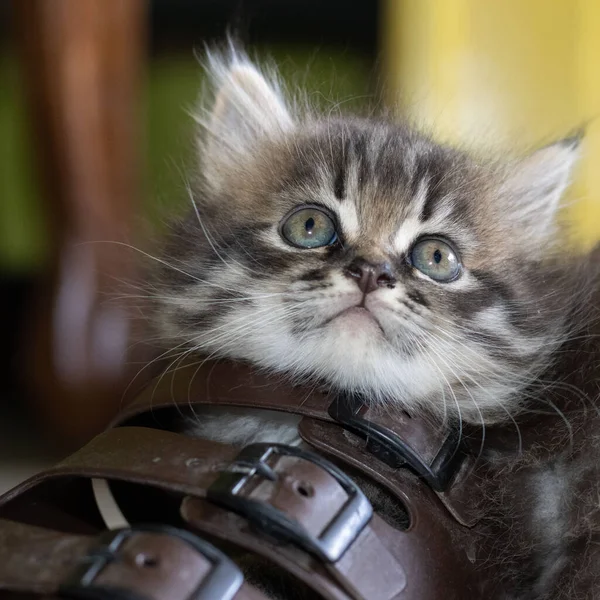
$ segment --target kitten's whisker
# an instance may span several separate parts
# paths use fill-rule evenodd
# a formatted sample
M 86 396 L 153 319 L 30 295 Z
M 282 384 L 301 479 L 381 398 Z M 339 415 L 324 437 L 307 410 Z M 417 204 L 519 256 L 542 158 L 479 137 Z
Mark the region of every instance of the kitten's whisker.
M 198 344 L 203 336 L 209 336 L 219 331 L 226 329 L 233 333 L 253 322 L 255 317 L 266 313 L 269 314 L 275 314 L 289 310 L 285 307 L 275 307 L 267 306 L 269 307 L 264 307 L 253 312 L 251 316 L 244 314 L 232 320 L 227 321 L 216 327 L 214 327 L 208 330 L 197 333 L 191 340 Z M 231 326 L 242 321 L 241 327 L 231 329 Z
M 571 449 L 573 448 L 574 444 L 573 428 L 570 422 L 566 416 L 552 401 L 545 397 L 544 401 L 547 405 L 548 403 L 558 415 L 565 424 L 568 432 L 569 438 L 569 444 Z
M 462 442 L 463 430 L 463 418 L 460 406 L 458 400 L 451 384 L 444 373 L 438 366 L 435 361 L 436 360 L 431 360 L 431 356 L 421 343 L 420 341 L 415 338 L 415 341 L 419 346 L 426 354 L 430 358 L 430 363 L 433 367 L 437 369 L 443 379 L 446 383 L 456 406 L 457 411 L 458 423 L 459 427 L 458 432 L 458 443 Z M 433 348 L 432 350 L 435 356 L 440 357 Z M 444 397 L 445 400 L 445 394 Z
M 518 456 L 522 453 L 523 444 L 522 440 L 522 436 L 519 425 L 513 416 L 504 405 L 501 401 L 499 401 L 487 392 L 485 388 L 474 378 L 466 372 L 462 373 L 466 377 L 475 385 L 489 398 L 503 410 L 514 425 L 517 434 L 518 442 Z M 430 342 L 434 339 L 431 335 Z
M 229 262 L 223 257 L 217 248 L 216 243 L 209 233 L 200 215 L 198 208 L 194 199 L 192 190 L 189 182 L 186 182 L 185 186 L 199 225 L 214 254 L 220 259 L 227 268 L 231 268 L 232 264 L 236 265 L 240 268 L 242 273 L 247 271 L 254 272 L 228 255 Z
M 233 335 L 236 340 L 240 336 L 235 336 L 236 333 L 257 325 L 261 323 L 262 317 L 266 312 L 269 317 L 275 315 L 279 315 L 283 318 L 288 318 L 293 312 L 280 307 L 276 310 L 271 307 L 267 307 L 259 311 L 256 311 L 253 316 L 259 315 L 259 318 L 249 318 L 245 315 L 233 321 L 228 322 L 218 328 L 214 328 L 207 332 L 200 334 L 206 336 L 212 335 L 217 331 L 227 329 L 223 333 L 204 341 L 199 340 L 200 335 L 196 337 L 196 349 L 206 348 L 213 345 L 218 341 L 229 336 Z M 241 326 L 231 329 L 232 323 L 243 321 Z
M 227 288 L 223 286 L 195 276 L 169 263 L 163 259 L 156 257 L 141 249 L 129 244 L 120 241 L 102 240 L 98 240 L 90 242 L 83 242 L 80 244 L 87 244 L 102 243 L 113 244 L 123 246 L 135 251 L 150 259 L 163 265 L 170 269 L 183 275 L 196 282 L 212 287 L 218 288 L 230 292 L 237 292 L 236 288 Z
M 188 386 L 188 402 L 190 401 L 191 385 L 200 368 L 209 360 L 218 355 L 230 342 L 229 340 L 222 344 L 216 348 L 202 360 L 193 375 Z M 288 317 L 287 313 L 274 318 L 264 319 L 259 319 L 252 322 L 248 323 L 247 327 L 254 327 L 258 324 L 264 325 L 276 323 Z M 224 337 L 224 334 L 212 340 L 211 341 L 210 345 L 214 345 L 217 339 Z M 236 333 L 234 332 L 227 332 L 227 334 L 232 333 Z M 272 317 L 272 313 L 268 316 Z M 239 336 L 235 336 L 236 340 Z
M 440 374 L 444 379 L 450 388 L 450 384 L 434 361 L 424 345 L 420 342 L 416 336 L 411 336 L 411 338 L 417 346 L 421 351 L 422 353 L 426 354 L 429 359 L 430 364 L 437 369 Z M 443 423 L 446 424 L 448 417 L 448 408 L 444 385 L 440 383 L 440 387 L 442 394 L 442 398 L 444 409 Z M 459 414 L 460 419 L 460 407 L 457 406 Z M 461 427 L 462 430 L 462 424 Z
M 478 375 L 479 379 L 486 378 L 489 382 L 498 377 L 502 377 L 505 383 L 510 383 L 519 388 L 526 386 L 533 388 L 543 386 L 545 380 L 539 377 L 539 372 L 543 370 L 548 366 L 545 361 L 539 365 L 533 364 L 529 371 L 522 374 L 518 377 L 511 376 L 488 359 L 484 354 L 480 354 L 477 358 L 484 359 L 490 364 L 497 369 L 497 373 L 491 370 L 489 372 L 478 370 Z M 597 414 L 600 414 L 600 407 L 588 396 L 572 384 L 566 384 L 558 380 L 553 380 L 547 382 L 553 390 L 560 389 L 573 393 L 584 405 L 584 410 L 586 410 L 586 402 L 592 405 Z M 455 342 L 471 351 L 471 349 L 457 337 L 438 327 L 439 332 L 452 338 Z M 534 395 L 522 389 L 519 392 L 522 397 L 538 400 L 539 396 Z M 506 410 L 502 402 L 495 402 L 505 410 Z M 471 378 L 473 382 L 480 386 L 475 380 Z
M 111 240 L 97 240 L 93 241 L 87 242 L 82 242 L 81 245 L 89 244 L 104 243 L 109 244 L 113 244 L 126 247 L 139 253 L 150 259 L 155 261 L 163 265 L 192 279 L 197 281 L 201 281 L 192 275 L 172 265 L 166 261 L 150 254 L 147 252 L 130 244 L 123 242 Z
M 167 358 L 171 353 L 180 348 L 186 345 L 187 341 L 182 341 L 182 342 L 173 347 L 170 348 L 154 358 L 142 367 L 131 380 L 122 393 L 120 402 L 121 406 L 127 394 L 131 387 L 140 375 L 147 369 L 155 363 L 159 361 L 164 358 Z
M 234 304 L 236 303 L 267 299 L 276 297 L 285 296 L 287 292 L 277 292 L 279 293 L 274 293 L 252 296 L 244 296 L 232 298 L 197 298 L 199 299 L 194 298 L 194 303 L 201 305 L 205 304 L 211 306 L 217 304 Z M 113 298 L 117 300 L 138 299 L 160 300 L 175 305 L 181 304 L 181 296 L 163 296 L 150 294 L 148 295 L 126 295 L 116 296 Z
M 181 418 L 185 420 L 185 416 L 174 396 L 173 384 L 176 368 L 172 370 L 173 365 L 180 365 L 183 359 L 192 354 L 194 350 L 193 348 L 189 348 L 175 358 L 161 374 L 158 378 L 153 388 L 151 396 L 151 406 L 154 399 L 155 394 L 163 379 L 167 374 L 171 374 L 172 378 L 170 390 L 171 390 L 171 398 L 173 403 Z
M 476 458 L 476 463 L 483 453 L 486 434 L 486 426 L 481 409 L 467 385 L 466 385 L 458 374 L 440 352 L 436 351 L 437 346 L 435 342 L 432 343 L 432 338 L 429 342 L 435 355 L 443 362 L 460 385 L 464 388 L 471 400 L 478 414 L 482 429 L 482 434 L 479 452 Z M 462 425 L 461 427 L 461 433 L 462 431 Z
M 237 236 L 233 236 L 234 243 L 239 247 L 241 251 L 245 253 L 261 270 L 261 271 L 252 270 L 253 273 L 257 274 L 262 276 L 269 267 L 261 262 L 254 256 L 248 252 L 247 248 L 240 242 Z

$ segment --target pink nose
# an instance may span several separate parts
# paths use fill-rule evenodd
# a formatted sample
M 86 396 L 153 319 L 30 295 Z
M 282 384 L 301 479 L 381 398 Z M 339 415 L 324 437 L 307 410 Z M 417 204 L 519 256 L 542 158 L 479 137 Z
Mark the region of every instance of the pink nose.
M 386 263 L 373 264 L 361 258 L 355 260 L 345 269 L 344 274 L 348 277 L 353 278 L 356 282 L 360 290 L 365 294 L 372 292 L 381 287 L 387 287 L 392 288 L 395 286 L 396 280 L 392 273 L 390 266 Z

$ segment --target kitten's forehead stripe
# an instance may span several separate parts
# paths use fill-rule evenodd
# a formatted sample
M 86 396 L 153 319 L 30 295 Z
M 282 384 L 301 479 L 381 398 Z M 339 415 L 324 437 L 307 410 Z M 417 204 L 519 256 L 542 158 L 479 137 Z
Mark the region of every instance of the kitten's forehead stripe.
M 342 165 L 338 170 L 334 183 L 334 194 L 337 199 L 341 201 L 345 198 L 345 169 Z
M 355 159 L 358 176 L 357 182 L 359 191 L 362 191 L 367 183 L 370 179 L 369 175 L 371 171 L 369 162 L 369 156 L 367 150 L 367 144 L 366 135 L 359 133 L 352 138 L 352 151 Z
M 426 176 L 416 181 L 411 181 L 411 192 L 410 215 L 417 218 L 420 222 L 424 222 L 423 213 L 424 206 L 428 198 L 429 188 L 430 190 L 429 180 Z
M 346 191 L 347 185 L 346 181 L 348 168 L 350 141 L 349 139 L 342 136 L 341 141 L 336 145 L 335 149 L 330 145 L 331 156 L 333 163 L 332 167 L 335 171 L 334 188 L 334 194 L 337 199 L 341 201 L 346 198 Z M 330 136 L 329 142 L 332 144 L 334 143 Z M 334 153 L 337 153 L 337 159 Z
M 421 222 L 426 222 L 430 220 L 436 208 L 437 204 L 441 201 L 444 196 L 442 187 L 444 182 L 445 173 L 435 161 L 426 161 L 421 160 L 418 164 L 418 177 L 426 180 L 428 184 L 427 187 L 427 194 L 423 203 L 420 218 Z
M 154 282 L 152 292 L 162 291 L 155 320 L 162 337 L 205 355 L 241 360 L 309 382 L 322 381 L 334 388 L 360 390 L 376 402 L 393 400 L 406 409 L 458 410 L 466 421 L 503 419 L 521 381 L 541 374 L 559 341 L 565 315 L 573 305 L 564 268 L 554 277 L 545 263 L 544 245 L 549 234 L 538 215 L 544 208 L 553 166 L 537 183 L 524 174 L 511 183 L 510 165 L 477 162 L 460 151 L 435 142 L 404 124 L 376 118 L 367 119 L 295 114 L 290 107 L 290 119 L 278 119 L 273 134 L 246 136 L 257 128 L 227 127 L 220 132 L 227 147 L 215 143 L 200 157 L 203 170 L 194 186 L 196 207 L 169 247 L 160 281 Z M 339 243 L 313 250 L 293 248 L 279 233 L 284 217 L 306 203 L 321 206 L 333 214 L 338 225 Z M 460 254 L 463 271 L 459 278 L 447 284 L 436 282 L 410 264 L 414 241 L 423 236 L 447 237 Z M 348 265 L 356 259 L 390 263 L 396 283 L 393 289 L 382 286 L 366 296 L 346 274 Z M 363 316 L 353 314 L 338 320 L 337 315 L 364 302 L 379 324 L 378 332 L 361 325 Z M 261 113 L 260 131 L 273 116 L 269 102 L 256 102 L 243 118 Z M 231 107 L 248 109 L 246 100 Z M 288 114 L 282 99 L 281 114 Z M 523 184 L 531 191 L 523 197 Z

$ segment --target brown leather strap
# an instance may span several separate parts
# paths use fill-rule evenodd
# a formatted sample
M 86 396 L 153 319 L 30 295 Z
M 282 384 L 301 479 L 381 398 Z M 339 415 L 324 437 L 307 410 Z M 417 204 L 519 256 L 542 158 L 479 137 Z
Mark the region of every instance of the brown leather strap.
M 327 600 L 354 598 L 370 600 L 416 600 L 424 598 L 451 600 L 464 600 L 468 598 L 483 598 L 477 580 L 465 558 L 464 549 L 455 545 L 449 532 L 444 530 L 439 522 L 433 522 L 430 528 L 425 522 L 418 530 L 401 532 L 391 527 L 378 517 L 374 518 L 349 552 L 336 564 L 326 566 L 294 548 L 273 543 L 256 537 L 243 518 L 196 498 L 187 498 L 182 505 L 182 513 L 185 519 L 198 530 L 224 540 L 232 541 L 271 560 L 307 583 Z M 345 593 L 335 585 L 335 581 L 344 586 Z
M 157 413 L 164 408 L 175 408 L 179 405 L 183 409 L 188 409 L 194 405 L 239 406 L 282 411 L 331 420 L 327 413 L 327 407 L 330 402 L 327 393 L 320 389 L 292 386 L 284 377 L 268 376 L 243 363 L 237 362 L 204 360 L 200 364 L 195 363 L 178 365 L 176 369 L 162 374 L 146 386 L 140 394 L 133 398 L 126 399 L 124 407 L 112 424 L 114 426 L 124 424 L 144 413 Z
M 94 537 L 68 534 L 0 519 L 0 591 L 59 596 L 67 598 L 95 598 L 141 600 L 264 600 L 265 596 L 243 581 L 243 576 L 236 566 L 212 546 L 187 532 L 163 527 L 149 527 L 106 533 L 99 537 Z
M 0 507 L 14 497 L 19 496 L 42 483 L 59 478 L 84 477 L 126 481 L 155 487 L 180 493 L 204 496 L 206 490 L 218 477 L 222 468 L 230 464 L 240 450 L 225 444 L 192 438 L 176 433 L 138 427 L 124 427 L 108 430 L 96 437 L 86 446 L 53 467 L 30 478 L 0 498 Z
M 374 460 L 372 452 L 367 451 L 365 443 L 334 424 L 319 420 L 304 417 L 299 424 L 299 432 L 302 438 L 313 447 L 326 454 L 353 466 L 385 487 L 404 505 L 413 518 L 422 511 L 422 495 L 425 488 L 414 485 L 415 475 L 407 469 L 396 468 L 380 461 Z M 484 482 L 479 475 L 484 466 L 480 466 L 476 477 L 473 473 L 475 457 L 467 455 L 460 466 L 452 486 L 446 491 L 435 493 L 455 520 L 462 525 L 469 527 L 475 526 L 483 511 L 479 500 L 484 497 L 484 492 L 480 487 Z
M 337 398 L 320 389 L 292 386 L 282 377 L 265 375 L 245 364 L 225 361 L 204 361 L 200 364 L 181 365 L 175 371 L 161 375 L 136 398 L 127 404 L 113 425 L 139 422 L 140 418 L 147 414 L 160 421 L 160 410 L 172 408 L 187 409 L 206 405 L 219 406 L 237 406 L 289 412 L 326 422 L 335 422 L 331 408 L 337 404 Z M 475 454 L 480 450 L 477 445 L 474 453 L 465 452 L 466 447 L 459 448 L 455 440 L 449 439 L 447 426 L 431 417 L 414 418 L 399 410 L 384 410 L 379 406 L 362 406 L 359 413 L 367 427 L 380 426 L 402 440 L 419 460 L 428 465 L 434 465 L 437 458 L 445 454 L 454 464 L 456 473 L 443 489 L 434 489 L 440 500 L 459 523 L 466 526 L 473 526 L 485 511 L 484 492 L 480 487 L 481 474 L 473 472 L 476 466 Z M 369 444 L 339 427 L 329 427 L 325 436 L 319 438 L 314 428 L 310 434 L 305 430 L 304 439 L 319 449 L 339 457 L 351 453 L 354 465 L 366 474 L 379 480 L 402 501 L 406 495 L 400 491 L 405 478 L 405 469 L 381 460 L 373 449 L 372 439 Z M 329 443 L 328 435 L 335 439 L 335 444 Z
M 244 463 L 235 465 L 233 471 L 228 471 L 240 450 L 228 445 L 186 437 L 179 434 L 146 428 L 125 427 L 106 431 L 84 448 L 53 468 L 25 482 L 15 493 L 21 493 L 42 482 L 59 477 L 93 477 L 132 482 L 204 498 L 222 476 L 236 478 L 245 476 Z M 318 465 L 294 456 L 281 456 L 271 468 L 281 470 L 282 476 L 276 481 L 262 480 L 257 484 L 253 480 L 248 495 L 238 492 L 237 497 L 264 504 L 285 514 L 287 518 L 299 523 L 308 536 L 316 538 L 344 507 L 348 497 L 337 481 Z M 339 587 L 334 584 L 325 569 L 321 566 L 322 576 L 318 578 L 313 570 L 304 573 L 303 580 L 316 591 L 337 590 L 335 598 L 347 598 L 338 588 L 360 587 L 361 582 L 348 573 Z M 388 585 L 393 589 L 399 589 L 395 579 L 404 577 L 401 565 L 370 535 L 369 547 L 375 547 L 380 560 L 397 566 L 392 581 L 379 580 L 379 587 L 384 591 Z M 258 533 L 247 534 L 255 541 L 250 549 L 273 559 L 273 554 L 263 552 L 264 540 Z M 289 561 L 282 561 L 282 557 L 275 555 L 276 563 L 289 567 Z M 392 598 L 396 596 L 388 593 L 379 597 Z M 362 598 L 355 594 L 349 597 Z M 311 495 L 304 498 L 303 493 Z M 366 555 L 362 558 L 368 563 Z
M 160 488 L 191 496 L 182 503 L 182 516 L 194 528 L 262 555 L 294 574 L 327 599 L 378 599 L 412 598 L 405 590 L 408 581 L 413 595 L 415 587 L 431 590 L 430 598 L 445 590 L 448 597 L 457 589 L 469 589 L 469 570 L 464 547 L 456 551 L 450 538 L 453 522 L 424 483 L 413 476 L 411 491 L 419 490 L 420 512 L 413 512 L 414 521 L 406 533 L 393 528 L 375 514 L 367 523 L 363 505 L 350 502 L 353 496 L 336 478 L 335 472 L 301 456 L 293 448 L 282 453 L 262 451 L 264 445 L 250 446 L 238 457 L 238 450 L 228 445 L 185 437 L 179 434 L 145 428 L 124 427 L 107 431 L 82 450 L 50 470 L 24 483 L 15 493 L 22 493 L 34 486 L 53 479 L 80 476 L 126 481 Z M 278 514 L 299 527 L 305 542 L 285 534 L 290 532 L 272 514 Z M 343 537 L 341 544 L 334 540 L 333 551 L 314 546 L 332 532 Z M 441 564 L 429 552 L 433 543 L 439 548 L 448 549 Z M 252 448 L 260 450 L 259 454 L 247 455 Z M 376 557 L 377 570 L 373 570 L 372 557 Z M 294 540 L 294 544 L 282 543 L 282 539 Z M 271 533 L 279 542 L 264 536 Z
M 54 593 L 67 580 L 82 558 L 87 555 L 95 541 L 93 537 L 70 535 L 0 519 L 0 590 L 7 591 L 32 592 L 48 594 Z
M 95 477 L 145 487 L 127 489 L 129 512 L 134 519 L 149 486 L 178 494 L 181 516 L 191 528 L 268 558 L 329 600 L 395 600 L 427 597 L 464 598 L 466 591 L 477 597 L 477 585 L 470 566 L 477 553 L 473 536 L 465 535 L 458 523 L 472 525 L 478 516 L 463 498 L 476 487 L 471 484 L 473 460 L 468 454 L 455 463 L 461 466 L 453 480 L 444 479 L 435 469 L 440 457 L 456 457 L 448 443 L 447 430 L 438 423 L 410 418 L 405 413 L 383 414 L 379 409 L 360 406 L 343 415 L 337 398 L 299 388 L 291 388 L 282 381 L 260 375 L 244 365 L 225 363 L 203 363 L 199 369 L 193 365 L 161 378 L 124 411 L 116 425 L 57 466 L 34 477 L 0 499 L 0 515 L 18 499 L 33 508 L 44 495 L 43 490 Z M 282 449 L 275 445 L 254 445 L 242 450 L 232 446 L 132 424 L 158 425 L 162 409 L 189 405 L 233 405 L 285 411 L 304 415 L 299 432 L 309 444 L 384 485 L 405 507 L 411 522 L 406 530 L 397 529 L 366 509 L 371 507 L 353 481 L 321 457 L 307 457 L 297 449 Z M 413 471 L 403 468 L 385 440 L 396 437 L 416 462 Z M 162 519 L 153 503 L 147 513 L 151 521 Z M 378 439 L 372 434 L 376 428 L 384 435 Z
M 187 497 L 182 504 L 182 516 L 197 530 L 226 541 L 232 541 L 244 548 L 263 556 L 295 576 L 327 600 L 350 600 L 405 598 L 401 594 L 406 584 L 407 577 L 404 568 L 381 542 L 370 524 L 357 539 L 355 548 L 337 563 L 327 566 L 310 555 L 292 546 L 284 546 L 267 538 L 257 536 L 245 519 L 220 507 L 196 498 Z M 371 562 L 370 556 L 376 556 L 376 563 Z M 367 554 L 373 551 L 379 552 L 373 555 Z M 379 519 L 375 518 L 376 523 L 380 523 Z

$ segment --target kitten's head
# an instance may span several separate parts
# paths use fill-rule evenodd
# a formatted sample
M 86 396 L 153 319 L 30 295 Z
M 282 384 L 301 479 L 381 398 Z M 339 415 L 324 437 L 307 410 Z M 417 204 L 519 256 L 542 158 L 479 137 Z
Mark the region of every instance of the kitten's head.
M 168 264 L 159 277 L 162 286 L 156 318 L 163 337 L 206 355 L 247 360 L 259 366 L 342 389 L 360 391 L 373 400 L 393 401 L 407 410 L 459 411 L 471 421 L 502 419 L 514 407 L 512 397 L 544 368 L 561 335 L 565 307 L 560 301 L 564 270 L 556 266 L 556 213 L 576 154 L 577 140 L 562 141 L 507 165 L 477 162 L 462 152 L 438 144 L 406 126 L 384 120 L 317 116 L 287 103 L 279 87 L 243 57 L 211 60 L 216 93 L 211 109 L 199 118 L 203 125 L 199 175 L 189 186 L 194 209 L 173 235 L 165 260 Z

